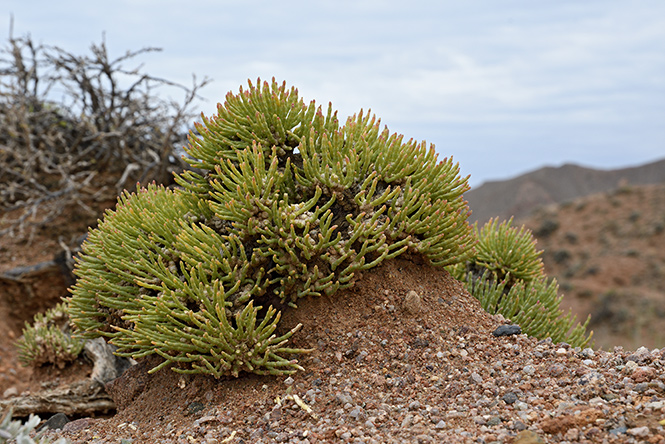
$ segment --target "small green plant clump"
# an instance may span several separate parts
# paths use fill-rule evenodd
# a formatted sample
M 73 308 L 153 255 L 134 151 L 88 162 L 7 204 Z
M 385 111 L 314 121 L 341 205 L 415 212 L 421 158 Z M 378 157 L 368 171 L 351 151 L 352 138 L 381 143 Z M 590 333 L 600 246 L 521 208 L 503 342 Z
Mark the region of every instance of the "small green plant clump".
M 78 338 L 72 338 L 69 332 L 68 314 L 65 305 L 61 303 L 41 314 L 36 314 L 32 325 L 26 323 L 22 337 L 17 341 L 19 361 L 25 366 L 31 365 L 36 367 L 49 364 L 62 368 L 68 363 L 77 359 L 84 346 L 84 341 Z
M 583 324 L 574 325 L 577 318 L 570 313 L 564 315 L 560 308 L 560 303 L 563 297 L 558 295 L 558 285 L 555 279 L 548 279 L 543 270 L 543 266 L 540 256 L 542 252 L 536 249 L 536 242 L 530 231 L 523 226 L 519 228 L 512 227 L 512 218 L 499 224 L 497 219 L 492 219 L 479 230 L 477 222 L 474 227 L 474 234 L 478 241 L 476 248 L 476 255 L 468 261 L 447 267 L 453 276 L 465 282 L 470 293 L 480 301 L 483 308 L 491 314 L 499 314 L 519 325 L 526 334 L 540 338 L 550 337 L 554 342 L 564 342 L 581 347 L 589 344 L 592 334 L 585 333 L 590 318 Z
M 473 255 L 474 239 L 467 218 L 470 210 L 461 196 L 469 187 L 450 157 L 439 161 L 433 148 L 381 129 L 379 119 L 362 111 L 341 125 L 331 105 L 325 112 L 313 102 L 305 104 L 293 87 L 260 81 L 235 94 L 229 93 L 214 117 L 203 117 L 198 136 L 191 133 L 186 159 L 193 169 L 176 176 L 179 188 L 169 189 L 154 185 L 121 195 L 116 210 L 107 212 L 97 228 L 90 232 L 75 271 L 79 278 L 69 300 L 69 316 L 83 338 L 105 336 L 118 347 L 118 354 L 135 358 L 155 354 L 165 358 L 152 372 L 169 365 L 174 371 L 236 376 L 242 371 L 264 374 L 288 374 L 301 368 L 290 355 L 307 351 L 285 346 L 299 326 L 278 336 L 279 306 L 296 306 L 301 297 L 329 295 L 353 285 L 359 273 L 408 251 L 421 254 L 433 264 L 445 266 L 467 261 Z

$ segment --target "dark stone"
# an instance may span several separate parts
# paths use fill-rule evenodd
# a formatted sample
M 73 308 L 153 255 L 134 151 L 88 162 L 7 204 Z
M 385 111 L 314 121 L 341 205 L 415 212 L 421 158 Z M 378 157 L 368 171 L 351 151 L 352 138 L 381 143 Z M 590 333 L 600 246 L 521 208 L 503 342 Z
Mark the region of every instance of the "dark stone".
M 496 337 L 507 336 L 521 334 L 521 327 L 518 325 L 502 325 L 495 329 L 492 334 Z
M 415 338 L 415 339 L 411 341 L 409 345 L 413 348 L 425 348 L 429 346 L 429 342 L 425 339 L 418 337 Z
M 205 406 L 202 402 L 194 401 L 187 406 L 187 410 L 185 414 L 186 415 L 190 415 L 195 414 L 201 411 L 205 408 Z
M 507 392 L 502 398 L 503 401 L 507 404 L 512 404 L 517 401 L 518 398 L 516 394 L 512 392 Z
M 57 413 L 50 417 L 43 425 L 38 428 L 38 432 L 39 431 L 46 429 L 54 430 L 61 429 L 66 425 L 69 421 L 68 417 L 63 413 Z

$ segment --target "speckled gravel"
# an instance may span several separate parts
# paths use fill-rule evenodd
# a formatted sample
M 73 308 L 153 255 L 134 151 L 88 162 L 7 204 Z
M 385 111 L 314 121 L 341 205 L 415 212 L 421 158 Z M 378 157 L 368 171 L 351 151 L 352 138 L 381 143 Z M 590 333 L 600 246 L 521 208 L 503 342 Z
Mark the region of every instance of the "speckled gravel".
M 159 372 L 151 379 L 140 380 L 140 390 L 131 392 L 133 403 L 111 420 L 90 420 L 78 430 L 68 430 L 69 423 L 61 434 L 75 441 L 99 444 L 124 442 L 191 443 L 511 443 L 665 443 L 665 349 L 648 350 L 644 348 L 631 352 L 616 347 L 612 352 L 576 348 L 522 335 L 493 336 L 494 329 L 509 323 L 500 316 L 489 316 L 456 282 L 444 276 L 439 284 L 427 270 L 398 286 L 387 278 L 403 269 L 397 264 L 370 280 L 348 300 L 334 304 L 322 301 L 318 307 L 302 308 L 312 324 L 302 329 L 309 332 L 295 344 L 314 346 L 317 350 L 301 362 L 307 371 L 283 378 L 257 377 L 225 381 L 202 378 L 180 379 L 171 372 Z M 422 305 L 415 314 L 402 304 L 411 289 L 417 290 Z M 349 305 L 355 307 L 354 321 L 342 320 L 337 310 L 348 310 Z M 194 401 L 203 408 L 191 413 Z M 138 371 L 126 383 L 140 379 Z
M 382 345 L 383 337 L 358 330 L 339 343 L 355 347 L 347 350 L 328 350 L 324 355 L 339 362 L 335 369 L 322 367 L 320 377 L 284 377 L 282 397 L 255 403 L 242 422 L 232 420 L 224 407 L 209 408 L 200 412 L 190 428 L 176 429 L 164 423 L 162 442 L 193 443 L 247 442 L 258 443 L 286 442 L 291 443 L 338 442 L 389 443 L 412 442 L 485 443 L 512 442 L 665 443 L 665 349 L 650 351 L 642 348 L 631 354 L 618 349 L 613 352 L 573 349 L 567 345 L 535 340 L 524 335 L 496 338 L 471 332 L 443 336 L 424 331 L 409 343 L 405 342 L 396 350 L 387 351 Z M 141 423 L 122 426 L 131 442 L 141 442 Z M 378 372 L 370 371 L 369 361 L 385 363 Z M 106 443 L 110 440 L 92 438 L 91 443 Z

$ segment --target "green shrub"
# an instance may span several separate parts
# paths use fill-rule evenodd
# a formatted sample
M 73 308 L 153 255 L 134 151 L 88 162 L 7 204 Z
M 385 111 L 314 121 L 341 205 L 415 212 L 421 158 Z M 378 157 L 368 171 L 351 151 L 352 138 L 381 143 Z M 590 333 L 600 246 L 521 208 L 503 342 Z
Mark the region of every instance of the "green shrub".
M 524 333 L 540 338 L 551 337 L 554 342 L 566 342 L 574 346 L 585 346 L 590 342 L 592 334 L 586 333 L 590 318 L 583 324 L 574 325 L 577 318 L 569 312 L 565 317 L 559 306 L 563 297 L 558 295 L 558 285 L 555 279 L 549 280 L 545 274 L 540 256 L 543 252 L 536 249 L 536 242 L 530 231 L 523 226 L 519 228 L 512 227 L 512 218 L 499 224 L 497 219 L 492 219 L 481 229 L 475 224 L 474 233 L 478 240 L 476 255 L 466 262 L 447 267 L 453 276 L 465 282 L 470 293 L 480 301 L 483 308 L 491 314 L 500 314 L 520 326 Z
M 69 362 L 76 360 L 83 349 L 84 343 L 81 339 L 73 338 L 69 335 L 68 317 L 65 305 L 59 304 L 42 314 L 37 314 L 32 325 L 26 323 L 22 337 L 17 340 L 19 361 L 25 366 L 31 365 L 36 367 L 48 364 L 55 365 L 62 369 Z
M 157 353 L 166 360 L 152 371 L 171 364 L 174 371 L 237 376 L 240 371 L 275 374 L 292 373 L 301 367 L 287 355 L 306 351 L 284 347 L 297 328 L 277 336 L 280 313 L 274 306 L 295 306 L 302 297 L 329 294 L 353 285 L 358 273 L 407 251 L 421 254 L 433 264 L 445 266 L 465 261 L 473 252 L 474 240 L 467 219 L 469 210 L 461 195 L 468 189 L 467 178 L 459 177 L 459 168 L 449 157 L 439 162 L 433 148 L 380 129 L 380 120 L 361 111 L 341 126 L 330 105 L 325 115 L 313 102 L 305 104 L 295 90 L 273 80 L 227 96 L 217 115 L 203 120 L 186 149 L 192 169 L 175 177 L 181 188 L 169 190 L 154 185 L 121 196 L 116 211 L 109 211 L 97 229 L 91 230 L 75 272 L 80 278 L 72 289 L 69 314 L 83 337 L 106 336 L 125 356 L 139 357 Z

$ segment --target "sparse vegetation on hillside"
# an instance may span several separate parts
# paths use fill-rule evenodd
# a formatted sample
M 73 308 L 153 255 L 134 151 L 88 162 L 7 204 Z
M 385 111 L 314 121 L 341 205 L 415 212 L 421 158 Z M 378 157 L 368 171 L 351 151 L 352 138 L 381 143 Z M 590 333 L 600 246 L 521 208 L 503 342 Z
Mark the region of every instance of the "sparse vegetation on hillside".
M 665 237 L 663 227 L 665 223 L 665 185 L 634 186 L 624 184 L 620 188 L 589 196 L 556 206 L 541 209 L 522 222 L 534 231 L 539 246 L 544 252 L 542 256 L 547 274 L 557 278 L 566 295 L 562 304 L 580 316 L 592 315 L 589 325 L 594 331 L 595 344 L 609 350 L 618 345 L 631 349 L 644 345 L 651 348 L 665 346 L 665 309 Z

